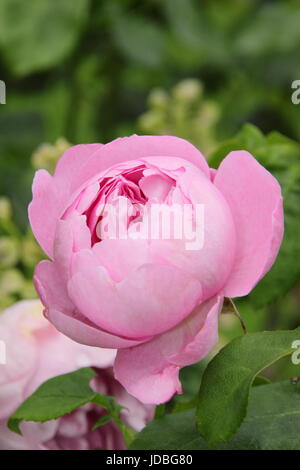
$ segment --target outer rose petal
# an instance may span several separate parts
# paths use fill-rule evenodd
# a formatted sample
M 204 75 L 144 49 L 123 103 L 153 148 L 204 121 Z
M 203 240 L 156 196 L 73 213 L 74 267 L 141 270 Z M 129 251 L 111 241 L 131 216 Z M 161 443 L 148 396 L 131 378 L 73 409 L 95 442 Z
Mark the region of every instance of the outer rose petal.
M 40 297 L 43 304 L 46 308 L 51 308 L 69 311 L 74 310 L 74 306 L 68 297 L 66 290 L 58 269 L 55 263 L 47 260 L 44 260 L 36 265 L 33 281 L 34 280 L 35 287 Z
M 105 348 L 121 348 L 133 346 L 143 342 L 139 340 L 132 340 L 107 333 L 85 318 L 76 313 L 73 305 L 68 297 L 55 263 L 45 260 L 37 265 L 35 270 L 34 281 L 36 289 L 46 309 L 46 315 L 49 321 L 61 332 L 75 341 L 90 346 L 95 346 Z
M 47 312 L 47 318 L 60 332 L 66 335 L 75 341 L 90 346 L 94 346 L 102 348 L 114 348 L 119 349 L 131 347 L 142 343 L 142 340 L 133 340 L 110 334 L 94 325 L 86 319 L 78 315 L 72 316 L 55 309 L 49 309 Z
M 82 167 L 97 150 L 98 152 L 103 145 L 99 143 L 93 144 L 82 144 L 73 146 L 67 150 L 59 160 L 56 166 L 54 177 L 58 179 L 62 179 L 66 184 L 67 182 L 71 183 L 75 176 L 80 172 Z
M 226 198 L 231 209 L 237 231 L 236 258 L 225 288 L 225 296 L 232 297 L 247 295 L 270 268 L 277 256 L 282 239 L 284 226 L 281 189 L 276 179 L 262 166 L 257 162 L 251 154 L 245 151 L 233 151 L 222 161 L 215 177 L 214 183 Z
M 179 325 L 149 342 L 135 347 L 118 351 L 114 366 L 115 376 L 128 392 L 144 403 L 158 404 L 168 401 L 174 393 L 181 393 L 181 386 L 178 376 L 180 367 L 191 364 L 200 360 L 208 354 L 216 344 L 218 339 L 218 318 L 223 302 L 223 297 L 218 296 L 207 301 L 195 309 L 193 313 Z
M 70 297 L 80 312 L 96 325 L 112 333 L 135 339 L 142 339 L 167 330 L 183 320 L 195 307 L 201 299 L 202 291 L 200 282 L 180 269 L 171 266 L 147 264 L 141 266 L 122 281 L 115 284 L 109 278 L 104 268 L 97 266 L 93 266 L 94 259 L 90 251 L 82 250 L 76 257 L 77 271 L 68 284 L 68 289 Z
M 64 281 L 67 282 L 71 274 L 70 272 L 72 257 L 74 253 L 83 249 L 91 247 L 91 235 L 86 223 L 86 216 L 80 215 L 74 212 L 70 218 L 66 220 L 58 220 L 54 243 L 54 259 L 61 276 Z
M 125 163 L 132 160 L 138 160 L 147 157 L 176 157 L 184 159 L 192 163 L 202 170 L 209 179 L 210 174 L 208 165 L 205 159 L 199 150 L 191 144 L 185 140 L 177 137 L 169 136 L 142 136 L 134 135 L 129 137 L 119 138 L 101 147 L 87 162 L 75 176 L 72 182 L 72 188 L 74 192 L 77 189 L 86 181 L 98 173 L 110 167 L 120 163 Z
M 35 173 L 32 188 L 33 198 L 28 208 L 28 213 L 31 227 L 36 238 L 42 248 L 50 258 L 53 256 L 53 243 L 56 224 L 61 207 L 60 199 L 58 192 L 56 192 L 55 184 L 52 176 L 45 170 L 40 170 Z
M 63 157 L 59 161 L 53 178 L 46 170 L 40 170 L 36 172 L 34 179 L 32 188 L 33 198 L 29 206 L 28 211 L 30 223 L 35 236 L 42 248 L 51 259 L 53 255 L 53 244 L 57 221 L 61 215 L 71 194 L 72 181 L 77 173 L 80 172 L 80 168 L 96 150 L 100 148 L 102 144 L 90 144 L 88 145 L 78 145 L 71 148 L 64 153 Z

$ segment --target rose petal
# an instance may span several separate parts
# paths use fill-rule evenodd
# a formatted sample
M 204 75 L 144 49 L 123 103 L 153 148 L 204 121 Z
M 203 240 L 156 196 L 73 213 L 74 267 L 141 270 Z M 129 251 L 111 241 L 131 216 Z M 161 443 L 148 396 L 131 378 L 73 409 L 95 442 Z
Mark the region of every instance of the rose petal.
M 36 266 L 33 279 L 34 281 L 35 287 L 40 297 L 43 304 L 46 308 L 52 308 L 62 310 L 62 311 L 67 310 L 71 311 L 74 310 L 74 306 L 68 296 L 65 286 L 58 269 L 55 263 L 47 260 L 43 260 Z
M 100 150 L 103 145 L 98 143 L 93 144 L 82 144 L 73 146 L 67 150 L 59 160 L 56 166 L 54 176 L 56 179 L 63 180 L 66 184 L 67 182 L 71 183 L 72 181 L 81 170 L 82 166 L 86 164 L 91 156 L 96 152 Z
M 32 188 L 33 198 L 28 208 L 28 213 L 31 227 L 36 238 L 42 248 L 51 259 L 53 255 L 53 243 L 57 219 L 59 216 L 62 208 L 61 201 L 64 200 L 64 196 L 60 193 L 52 176 L 45 170 L 38 170 L 35 175 Z
M 210 298 L 222 290 L 232 269 L 235 253 L 235 227 L 230 208 L 225 198 L 209 179 L 204 176 L 198 169 L 187 169 L 178 179 L 177 188 L 189 202 L 182 208 L 186 211 L 193 207 L 194 220 L 197 220 L 197 227 L 190 227 L 190 233 L 188 233 L 188 224 L 182 227 L 184 232 L 182 239 L 169 240 L 152 240 L 149 249 L 155 263 L 158 258 L 163 262 L 183 270 L 200 281 L 202 286 L 203 300 Z
M 70 272 L 72 257 L 74 253 L 82 249 L 91 247 L 91 235 L 86 223 L 86 217 L 78 214 L 77 212 L 73 212 L 71 216 L 66 220 L 58 220 L 54 244 L 54 259 L 64 282 L 68 280 L 70 276 Z
M 177 137 L 169 136 L 140 136 L 134 135 L 129 137 L 119 138 L 101 147 L 76 174 L 72 182 L 72 187 L 74 191 L 85 182 L 96 174 L 114 165 L 125 162 L 125 168 L 130 160 L 138 160 L 147 157 L 159 156 L 160 157 L 177 157 L 189 161 L 199 168 L 209 177 L 209 168 L 205 159 L 199 150 L 191 144 L 185 140 Z
M 49 309 L 47 313 L 47 318 L 59 331 L 75 341 L 85 345 L 103 348 L 117 349 L 126 348 L 140 344 L 148 339 L 140 340 L 133 340 L 114 335 L 102 330 L 80 315 L 72 316 L 65 312 L 64 313 L 58 310 L 53 309 Z
M 75 341 L 85 345 L 102 347 L 103 348 L 119 348 L 128 347 L 133 345 L 140 344 L 142 340 L 133 341 L 129 339 L 116 336 L 103 331 L 87 319 L 74 310 L 74 306 L 68 297 L 56 265 L 52 261 L 40 261 L 35 270 L 34 280 L 36 288 L 44 305 L 47 309 L 46 315 L 49 321 L 61 332 Z
M 218 337 L 218 318 L 223 302 L 223 297 L 217 296 L 198 306 L 193 313 L 180 324 L 171 330 L 156 337 L 150 342 L 131 348 L 118 351 L 114 366 L 115 376 L 128 392 L 144 403 L 151 404 L 158 404 L 168 401 L 174 393 L 181 393 L 181 386 L 178 376 L 179 368 L 199 361 L 207 355 L 217 343 Z
M 235 223 L 237 238 L 236 257 L 232 271 L 226 285 L 225 296 L 232 297 L 247 295 L 270 268 L 278 253 L 283 234 L 283 214 L 281 189 L 276 179 L 262 166 L 258 163 L 250 153 L 243 151 L 233 151 L 222 162 L 215 177 L 214 183 L 226 198 L 231 210 Z
M 121 282 L 114 284 L 108 276 L 105 269 L 99 266 L 93 266 L 94 261 L 91 251 L 84 250 L 76 254 L 74 264 L 76 272 L 68 284 L 69 295 L 79 311 L 81 312 L 95 324 L 109 332 L 129 338 L 140 339 L 165 331 L 175 325 L 188 315 L 199 301 L 201 296 L 201 283 L 184 272 L 172 266 L 160 265 L 142 265 Z

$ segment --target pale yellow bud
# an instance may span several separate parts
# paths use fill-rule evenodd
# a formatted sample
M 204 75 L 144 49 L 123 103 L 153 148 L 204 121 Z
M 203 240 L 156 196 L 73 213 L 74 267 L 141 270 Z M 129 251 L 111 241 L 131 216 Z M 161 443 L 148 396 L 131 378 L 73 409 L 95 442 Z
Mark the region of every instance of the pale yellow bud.
M 6 236 L 1 236 L 0 239 L 0 265 L 1 269 L 14 266 L 18 260 L 19 254 L 18 243 L 13 238 Z
M 167 92 L 160 88 L 156 88 L 151 91 L 148 99 L 148 103 L 150 107 L 157 109 L 166 109 L 169 103 L 169 97 L 167 93 Z
M 54 170 L 58 160 L 62 155 L 71 145 L 65 138 L 61 137 L 53 145 L 48 143 L 42 143 L 35 151 L 32 156 L 32 164 L 34 168 L 39 169 L 43 168 L 47 170 L 52 174 Z
M 161 111 L 157 110 L 152 110 L 147 112 L 140 116 L 139 121 L 139 126 L 143 132 L 149 133 L 153 133 L 158 132 L 158 129 L 162 129 L 164 126 L 164 115 Z
M 201 97 L 203 90 L 202 84 L 199 80 L 195 79 L 185 79 L 179 83 L 173 88 L 172 93 L 175 99 L 184 103 L 189 103 L 193 102 L 197 100 Z
M 4 197 L 0 197 L 0 220 L 6 220 L 11 218 L 12 214 L 12 207 L 10 202 L 9 199 L 3 196 Z
M 23 286 L 24 280 L 23 276 L 19 270 L 15 269 L 11 269 L 1 272 L 0 274 L 0 297 L 20 292 Z

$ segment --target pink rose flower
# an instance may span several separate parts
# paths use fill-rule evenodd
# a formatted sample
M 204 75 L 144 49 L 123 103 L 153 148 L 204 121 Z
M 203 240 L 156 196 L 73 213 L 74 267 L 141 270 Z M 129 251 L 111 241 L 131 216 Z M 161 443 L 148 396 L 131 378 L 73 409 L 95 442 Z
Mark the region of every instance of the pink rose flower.
M 94 404 L 88 404 L 56 420 L 43 423 L 23 422 L 20 427 L 22 432 L 22 436 L 13 433 L 6 427 L 7 419 L 26 398 L 42 383 L 55 376 L 73 371 L 86 366 L 93 366 L 99 368 L 99 372 L 91 385 L 95 391 L 115 396 L 118 403 L 127 408 L 121 411 L 123 421 L 134 430 L 139 431 L 153 417 L 154 407 L 142 404 L 128 394 L 120 384 L 113 378 L 112 367 L 115 356 L 115 350 L 101 349 L 82 345 L 71 340 L 57 331 L 42 315 L 42 305 L 38 300 L 19 302 L 0 314 L 0 339 L 6 346 L 6 361 L 0 360 L 0 450 L 25 450 L 94 449 L 98 448 L 111 449 L 125 449 L 121 433 L 113 423 L 109 423 L 93 431 L 90 429 L 104 412 Z
M 116 377 L 130 393 L 145 403 L 159 403 L 167 401 L 174 393 L 182 391 L 178 376 L 181 367 L 197 362 L 207 355 L 218 341 L 218 317 L 225 297 L 246 296 L 273 264 L 281 243 L 283 232 L 283 215 L 281 189 L 276 179 L 246 151 L 233 151 L 225 158 L 217 170 L 211 170 L 201 153 L 187 141 L 169 136 L 134 136 L 116 140 L 106 145 L 96 144 L 75 146 L 68 150 L 59 161 L 53 177 L 43 170 L 37 171 L 33 185 L 33 199 L 28 210 L 32 228 L 38 241 L 51 260 L 39 263 L 35 271 L 35 285 L 44 305 L 47 318 L 62 332 L 80 343 L 118 350 L 114 368 Z M 189 205 L 193 211 L 191 219 L 194 226 L 197 206 L 204 207 L 204 221 L 201 229 L 202 245 L 197 249 L 187 249 L 188 234 L 181 238 L 164 238 L 159 226 L 157 239 L 138 237 L 138 232 L 143 233 L 149 211 L 154 205 L 173 207 Z M 106 235 L 114 221 L 107 216 L 111 207 L 118 207 L 119 221 L 127 237 L 116 238 Z

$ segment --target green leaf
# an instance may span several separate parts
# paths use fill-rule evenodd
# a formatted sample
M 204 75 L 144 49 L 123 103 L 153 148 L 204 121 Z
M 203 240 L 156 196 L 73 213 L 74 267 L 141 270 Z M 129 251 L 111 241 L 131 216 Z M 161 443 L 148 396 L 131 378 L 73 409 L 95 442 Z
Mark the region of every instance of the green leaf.
M 51 379 L 44 383 L 28 398 L 22 404 L 9 419 L 7 424 L 10 430 L 15 432 L 21 434 L 19 426 L 22 421 L 34 421 L 39 422 L 50 421 L 73 411 L 89 402 L 99 406 L 108 413 L 101 416 L 94 425 L 93 429 L 103 426 L 110 421 L 114 421 L 122 433 L 125 442 L 127 446 L 131 443 L 135 436 L 134 431 L 126 426 L 120 418 L 120 411 L 124 408 L 116 403 L 115 398 L 110 396 L 102 395 L 93 391 L 89 385 L 91 379 L 97 375 L 95 371 L 87 367 L 68 374 L 60 375 Z
M 108 411 L 113 417 L 118 418 L 119 418 L 120 411 L 121 411 L 123 407 L 117 404 L 114 397 L 98 394 L 96 394 L 92 401 L 99 406 L 104 409 Z
M 120 420 L 117 422 L 116 423 L 122 434 L 126 447 L 129 447 L 132 443 L 134 440 L 136 436 L 136 432 L 132 429 L 128 427 Z
M 255 377 L 252 385 L 253 387 L 269 384 L 270 382 L 271 381 L 266 378 L 258 375 L 258 376 Z
M 102 416 L 95 424 L 93 428 L 94 429 L 97 427 L 101 426 L 112 420 L 120 430 L 123 436 L 124 441 L 127 447 L 132 442 L 135 436 L 135 432 L 130 428 L 126 426 L 120 417 L 120 412 L 124 407 L 117 404 L 114 397 L 97 394 L 92 401 L 99 406 L 104 409 L 108 411 L 107 415 Z
M 161 417 L 165 416 L 166 412 L 166 406 L 165 404 L 161 404 L 157 406 L 156 405 L 155 414 L 155 419 L 161 418 Z
M 251 389 L 247 417 L 236 434 L 230 440 L 215 447 L 216 450 L 300 450 L 300 383 L 292 385 L 289 381 L 256 387 Z M 130 447 L 131 450 L 206 450 L 210 447 L 197 432 L 195 424 L 195 409 L 174 414 L 167 415 L 148 424 L 138 435 Z
M 42 422 L 52 420 L 71 412 L 87 403 L 92 402 L 108 412 L 100 418 L 94 425 L 93 430 L 113 420 L 122 433 L 125 443 L 129 446 L 135 435 L 134 431 L 126 426 L 120 418 L 120 412 L 123 407 L 117 404 L 114 397 L 99 394 L 95 392 L 90 388 L 89 384 L 92 378 L 96 376 L 96 372 L 89 368 L 84 368 L 77 371 L 55 377 L 42 384 L 30 397 L 25 400 L 11 417 L 8 422 L 8 427 L 16 433 L 21 434 L 19 425 L 23 420 L 27 421 Z
M 150 422 L 138 435 L 129 448 L 131 450 L 178 450 L 207 449 L 208 447 L 204 440 L 199 435 L 196 430 L 195 421 L 195 409 L 185 411 L 172 414 L 168 414 L 163 417 Z
M 94 430 L 108 423 L 113 419 L 111 415 L 110 414 L 106 414 L 102 416 L 96 421 L 97 422 L 93 425 L 92 429 Z
M 200 388 L 197 410 L 197 425 L 200 433 L 211 446 L 227 439 L 236 432 L 246 415 L 250 388 L 256 375 L 264 369 L 279 359 L 293 353 L 292 342 L 300 337 L 300 327 L 292 331 L 282 331 L 253 333 L 237 338 L 224 347 L 210 362 L 203 375 Z
M 266 144 L 266 138 L 258 128 L 251 124 L 247 123 L 242 128 L 234 137 L 227 141 L 221 144 L 213 153 L 209 158 L 210 165 L 216 169 L 222 161 L 227 155 L 229 152 L 242 149 L 251 152 L 256 150 Z
M 232 437 L 229 441 L 219 447 L 222 448 L 234 449 L 287 450 L 300 450 L 300 384 L 293 384 L 289 381 L 255 387 L 251 392 L 247 417 L 236 435 Z
M 57 64 L 67 57 L 73 49 L 83 28 L 89 9 L 89 0 L 77 0 L 73 2 L 66 0 L 31 0 L 30 5 L 22 0 L 0 0 L 0 47 L 6 61 L 14 73 L 21 76 L 37 71 L 44 70 Z
M 21 434 L 19 427 L 20 422 L 24 420 L 26 421 L 43 422 L 55 419 L 74 410 L 87 403 L 94 400 L 97 395 L 89 386 L 90 380 L 97 375 L 91 368 L 83 368 L 82 369 L 66 374 L 55 377 L 42 384 L 30 397 L 25 400 L 10 418 L 8 422 L 8 427 L 16 433 Z
M 260 307 L 265 305 L 269 302 L 275 300 L 293 288 L 300 279 L 300 246 L 299 242 L 300 236 L 300 144 L 274 131 L 266 137 L 254 126 L 247 123 L 237 135 L 214 152 L 210 159 L 210 165 L 216 168 L 230 151 L 243 149 L 248 151 L 277 178 L 281 186 L 284 199 L 285 225 L 284 239 L 275 263 L 270 271 L 253 290 L 249 297 L 253 305 Z

